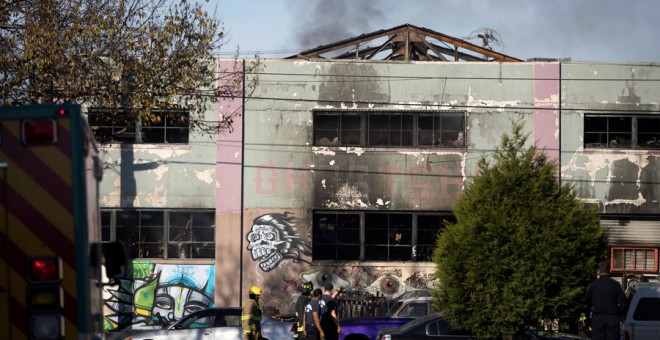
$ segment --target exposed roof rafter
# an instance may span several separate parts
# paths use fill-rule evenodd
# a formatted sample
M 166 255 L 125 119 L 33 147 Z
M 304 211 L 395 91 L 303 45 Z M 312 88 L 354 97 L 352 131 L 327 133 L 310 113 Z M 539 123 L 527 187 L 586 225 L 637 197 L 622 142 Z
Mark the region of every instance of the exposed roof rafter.
M 304 51 L 286 59 L 344 59 L 367 60 L 396 60 L 407 61 L 416 60 L 439 61 L 487 61 L 510 62 L 519 62 L 523 60 L 494 51 L 489 48 L 476 45 L 469 42 L 424 28 L 408 24 L 404 24 L 390 29 L 376 31 Z

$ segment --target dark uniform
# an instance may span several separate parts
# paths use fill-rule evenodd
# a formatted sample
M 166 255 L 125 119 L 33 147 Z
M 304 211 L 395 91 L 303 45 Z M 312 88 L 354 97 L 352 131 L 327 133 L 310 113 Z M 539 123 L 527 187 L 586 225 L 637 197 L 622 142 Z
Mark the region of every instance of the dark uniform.
M 337 340 L 339 335 L 337 331 L 337 325 L 333 319 L 331 312 L 334 310 L 336 314 L 337 306 L 336 301 L 328 294 L 324 294 L 322 297 L 322 301 L 324 302 L 324 306 L 322 306 L 321 317 L 321 326 L 325 334 L 325 340 Z
M 601 274 L 598 279 L 591 282 L 587 290 L 587 301 L 590 307 L 591 313 L 591 324 L 592 328 L 591 339 L 597 340 L 601 339 L 611 340 L 620 339 L 619 320 L 619 315 L 625 311 L 627 304 L 627 300 L 620 284 L 612 279 L 606 274 Z
M 307 336 L 307 340 L 320 340 L 320 333 L 315 324 L 313 314 L 315 312 L 320 316 L 321 309 L 319 301 L 311 299 L 305 307 L 305 327 Z
M 310 300 L 309 294 L 313 288 L 312 282 L 305 282 L 301 288 L 302 291 L 296 302 L 295 308 L 296 318 L 296 331 L 294 334 L 293 338 L 301 340 L 305 339 L 304 332 L 305 325 L 304 322 L 305 307 Z

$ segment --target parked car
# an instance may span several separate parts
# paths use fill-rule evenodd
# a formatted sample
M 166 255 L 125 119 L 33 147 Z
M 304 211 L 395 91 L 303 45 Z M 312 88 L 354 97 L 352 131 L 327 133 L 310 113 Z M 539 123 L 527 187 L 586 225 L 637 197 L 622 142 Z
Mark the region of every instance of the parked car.
M 438 313 L 434 313 L 413 320 L 398 328 L 381 329 L 377 336 L 377 340 L 401 340 L 424 339 L 454 339 L 458 340 L 463 339 L 478 339 L 468 331 L 452 327 L 448 321 Z M 583 339 L 576 335 L 564 333 L 550 332 L 539 330 L 535 330 L 531 328 L 527 328 L 523 334 L 518 339 L 525 340 L 548 339 L 574 340 Z
M 238 307 L 216 307 L 202 310 L 192 313 L 173 324 L 161 330 L 135 331 L 129 333 L 121 339 L 130 340 L 184 340 L 199 339 L 220 340 L 243 339 L 243 334 L 241 326 L 241 315 L 242 309 Z M 262 330 L 262 336 L 266 339 L 275 340 L 292 338 L 292 330 L 293 322 L 285 322 L 275 320 L 264 315 L 261 322 Z
M 621 327 L 623 338 L 629 340 L 660 339 L 660 283 L 656 282 L 651 283 L 647 282 L 637 282 L 631 284 L 626 290 L 626 294 L 628 298 L 628 309 L 625 318 L 622 323 Z
M 379 330 L 383 328 L 391 328 L 398 327 L 420 316 L 426 315 L 433 312 L 432 298 L 429 296 L 419 296 L 417 297 L 403 298 L 393 302 L 385 316 L 377 317 L 361 317 L 342 319 L 339 322 L 342 329 L 340 336 L 340 340 L 374 340 Z
M 424 339 L 475 339 L 468 331 L 453 328 L 447 320 L 437 313 L 420 317 L 409 322 L 398 328 L 385 328 L 380 330 L 377 335 L 377 340 L 401 340 Z

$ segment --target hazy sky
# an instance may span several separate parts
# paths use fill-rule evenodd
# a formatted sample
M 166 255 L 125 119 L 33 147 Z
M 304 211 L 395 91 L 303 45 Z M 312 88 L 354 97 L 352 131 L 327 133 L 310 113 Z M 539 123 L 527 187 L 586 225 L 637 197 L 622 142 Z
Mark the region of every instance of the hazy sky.
M 482 41 L 466 39 L 471 33 L 484 28 L 494 29 L 501 36 L 502 46 L 493 45 L 494 50 L 522 59 L 535 58 L 570 58 L 575 61 L 631 62 L 660 62 L 660 2 L 655 0 L 433 0 L 218 0 L 207 5 L 211 11 L 217 6 L 216 16 L 223 22 L 229 37 L 221 52 L 221 56 L 232 56 L 239 47 L 242 57 L 251 57 L 258 53 L 262 58 L 282 58 L 304 50 L 382 29 L 387 29 L 404 24 L 419 26 L 480 45 Z

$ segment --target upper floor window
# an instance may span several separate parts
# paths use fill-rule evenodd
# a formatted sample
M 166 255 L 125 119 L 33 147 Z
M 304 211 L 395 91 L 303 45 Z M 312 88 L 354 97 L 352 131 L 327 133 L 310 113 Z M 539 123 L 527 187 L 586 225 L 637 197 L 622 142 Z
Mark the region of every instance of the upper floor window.
M 215 258 L 215 212 L 211 210 L 171 210 L 149 209 L 132 210 L 124 209 L 102 209 L 101 215 L 102 229 L 102 238 L 103 242 L 118 241 L 125 243 L 129 258 Z
M 618 116 L 586 115 L 584 121 L 584 144 L 585 148 L 609 148 L 632 149 L 660 149 L 660 117 L 640 116 Z
M 188 143 L 190 130 L 189 121 L 189 113 L 186 111 L 156 111 L 152 113 L 159 118 L 157 122 L 144 122 L 140 120 L 130 124 L 125 124 L 117 118 L 118 113 L 113 113 L 109 110 L 99 109 L 90 109 L 88 112 L 88 121 L 96 139 L 103 143 L 141 143 L 150 144 L 173 143 Z
M 452 214 L 429 213 L 385 212 L 315 211 L 313 218 L 313 260 L 392 261 L 432 261 L 432 253 L 435 246 L 436 237 L 443 227 L 446 220 L 454 221 Z
M 362 146 L 385 147 L 413 147 L 436 148 L 463 148 L 465 144 L 465 112 L 449 111 L 404 111 L 400 112 L 386 111 L 315 111 L 313 115 L 314 137 L 314 146 Z

